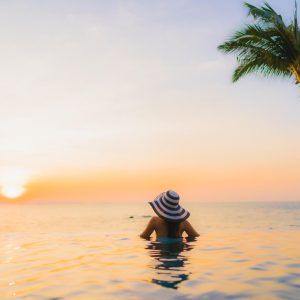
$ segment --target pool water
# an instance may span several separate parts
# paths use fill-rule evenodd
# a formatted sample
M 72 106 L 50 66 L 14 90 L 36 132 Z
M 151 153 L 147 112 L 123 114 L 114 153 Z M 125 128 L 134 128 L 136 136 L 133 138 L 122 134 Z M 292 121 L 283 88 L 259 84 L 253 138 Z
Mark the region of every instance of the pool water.
M 159 299 L 300 299 L 300 203 L 242 203 L 204 204 L 189 203 L 185 205 L 191 212 L 190 222 L 202 235 L 197 239 L 155 239 L 145 240 L 138 237 L 152 215 L 151 208 L 142 203 L 114 203 L 116 204 L 22 205 L 1 205 L 0 236 L 0 299 Z

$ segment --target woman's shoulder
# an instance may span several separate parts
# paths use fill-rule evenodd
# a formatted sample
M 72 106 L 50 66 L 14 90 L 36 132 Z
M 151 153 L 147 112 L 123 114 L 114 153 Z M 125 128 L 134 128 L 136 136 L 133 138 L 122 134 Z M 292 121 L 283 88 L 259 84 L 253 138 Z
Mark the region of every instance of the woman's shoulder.
M 164 220 L 157 216 L 152 216 L 150 221 L 153 222 L 158 223 L 159 222 L 163 222 Z
M 189 221 L 187 220 L 185 220 L 181 222 L 180 225 L 182 228 L 185 228 L 190 225 Z
M 157 216 L 153 216 L 150 220 L 150 221 L 153 225 L 157 225 L 158 226 L 164 224 L 165 224 L 165 220 Z

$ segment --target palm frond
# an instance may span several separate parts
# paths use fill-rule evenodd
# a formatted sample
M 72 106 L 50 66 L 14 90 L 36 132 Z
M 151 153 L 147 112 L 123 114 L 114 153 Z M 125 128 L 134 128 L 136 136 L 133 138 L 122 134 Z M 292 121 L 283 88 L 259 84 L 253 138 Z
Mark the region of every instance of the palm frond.
M 263 23 L 267 24 L 271 23 L 276 24 L 283 26 L 284 26 L 284 23 L 281 15 L 279 15 L 266 1 L 263 6 L 259 7 L 254 6 L 247 2 L 245 2 L 244 5 L 248 10 L 248 15 L 250 15 L 256 20 Z
M 233 82 L 237 81 L 242 77 L 251 73 L 260 73 L 265 76 L 276 76 L 291 77 L 292 75 L 293 74 L 289 71 L 285 69 L 278 68 L 274 68 L 268 64 L 264 62 L 262 62 L 258 63 L 256 59 L 252 61 L 246 62 L 240 64 L 235 70 L 232 77 Z
M 261 47 L 269 50 L 276 54 L 280 55 L 284 50 L 280 43 L 277 42 L 276 39 L 277 32 L 271 29 L 265 30 L 258 25 L 247 25 L 244 29 L 238 31 L 229 39 L 224 43 L 218 46 L 218 49 L 226 53 L 230 53 L 240 51 L 238 50 L 243 49 L 249 45 L 260 45 Z

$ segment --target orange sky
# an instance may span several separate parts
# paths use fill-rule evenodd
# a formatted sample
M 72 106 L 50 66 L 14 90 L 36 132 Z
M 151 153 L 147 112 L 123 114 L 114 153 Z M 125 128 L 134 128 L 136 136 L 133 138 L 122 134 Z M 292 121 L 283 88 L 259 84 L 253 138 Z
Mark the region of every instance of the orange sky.
M 6 200 L 2 196 L 1 201 L 30 202 L 69 202 L 120 201 L 150 201 L 156 194 L 168 189 L 176 189 L 185 200 L 192 201 L 246 201 L 297 200 L 299 194 L 300 166 L 294 168 L 282 166 L 267 168 L 259 167 L 246 168 L 232 170 L 228 169 L 215 171 L 209 170 L 157 169 L 147 173 L 137 172 L 128 172 L 128 170 L 122 170 L 111 172 L 95 173 L 87 175 L 83 173 L 74 175 L 68 174 L 37 178 L 26 185 L 27 191 L 24 195 L 14 200 Z

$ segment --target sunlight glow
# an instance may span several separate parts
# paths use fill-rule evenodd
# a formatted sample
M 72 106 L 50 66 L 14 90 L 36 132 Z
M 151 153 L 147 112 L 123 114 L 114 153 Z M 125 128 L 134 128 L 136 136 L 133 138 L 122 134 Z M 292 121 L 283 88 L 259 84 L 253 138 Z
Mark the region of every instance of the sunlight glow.
M 21 186 L 5 186 L 1 188 L 1 194 L 3 194 L 6 198 L 10 198 L 12 199 L 17 198 L 23 194 L 26 190 L 25 187 Z
M 19 168 L 5 168 L 7 169 L 2 169 L 0 172 L 0 182 L 1 190 L 0 190 L 2 195 L 7 198 L 14 199 L 19 197 L 25 193 L 26 189 L 25 184 L 29 181 L 29 177 L 28 173 L 24 170 Z

